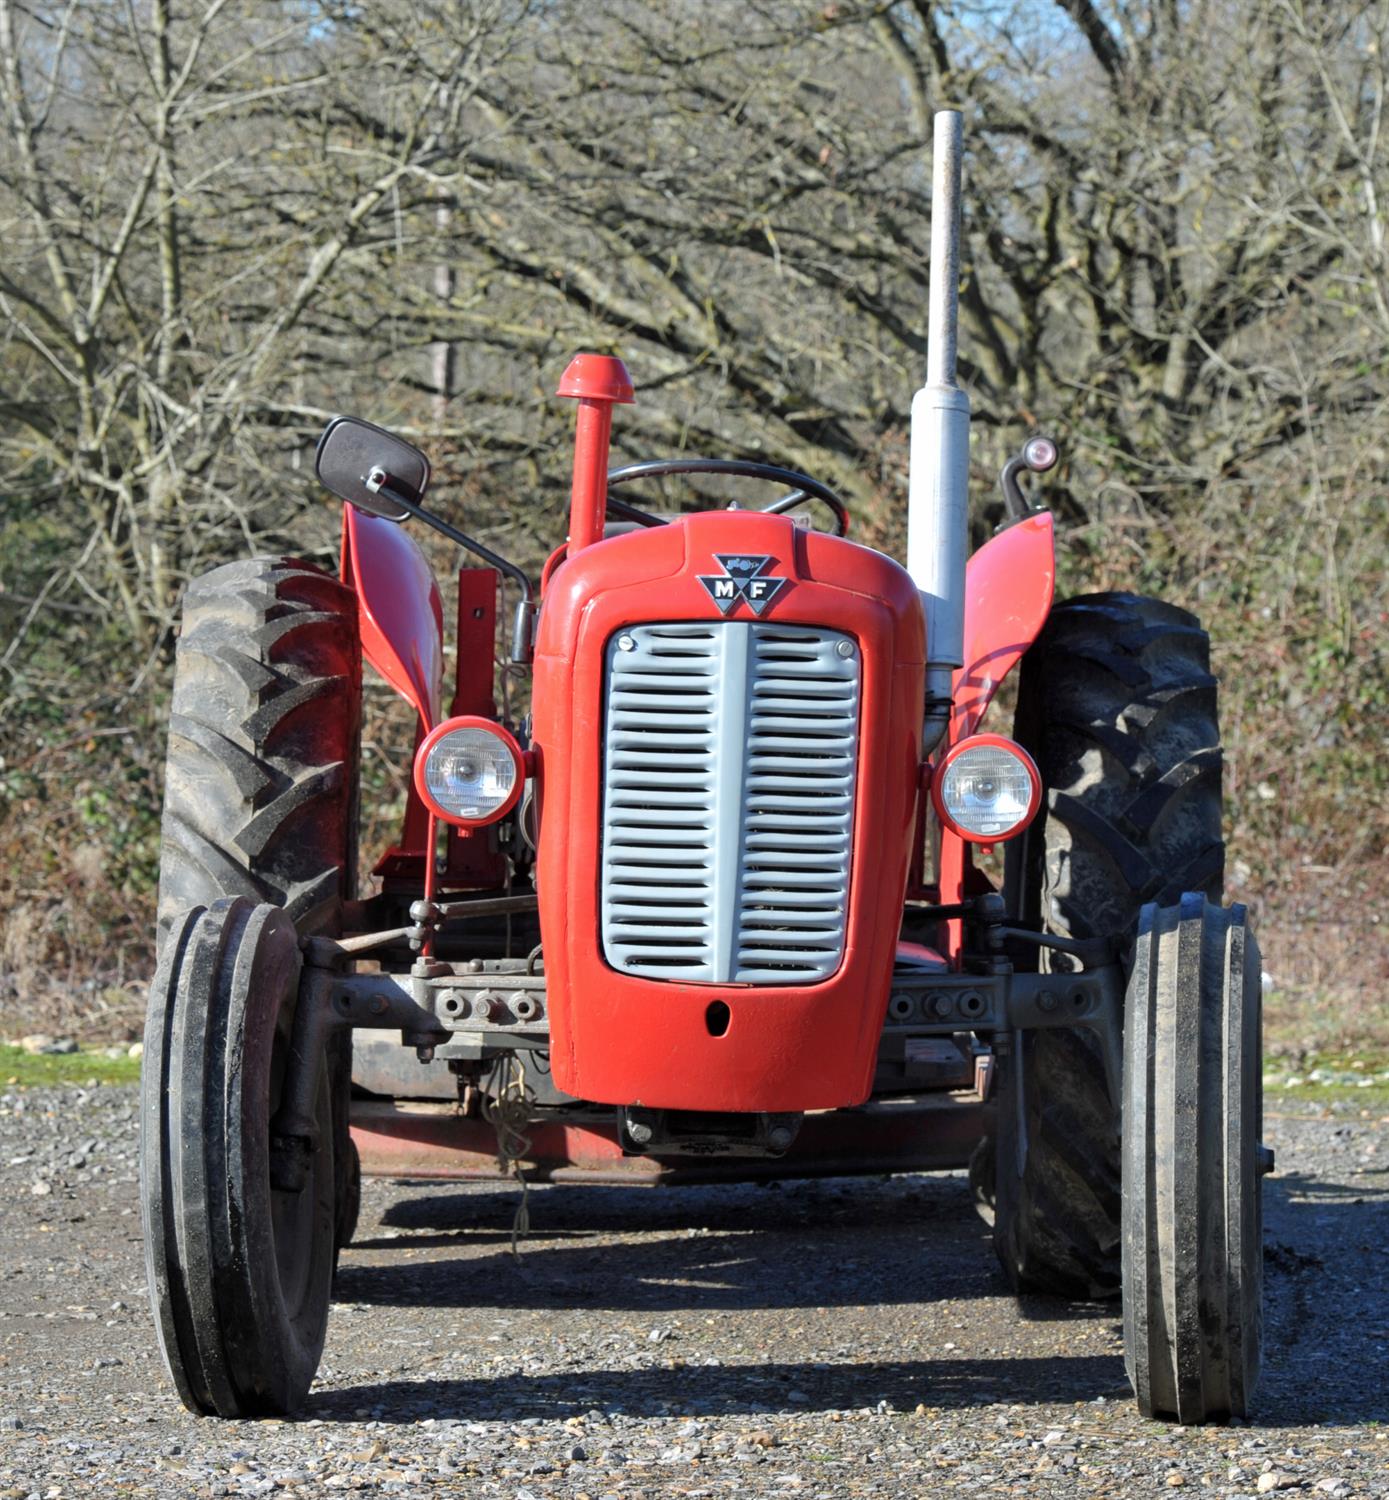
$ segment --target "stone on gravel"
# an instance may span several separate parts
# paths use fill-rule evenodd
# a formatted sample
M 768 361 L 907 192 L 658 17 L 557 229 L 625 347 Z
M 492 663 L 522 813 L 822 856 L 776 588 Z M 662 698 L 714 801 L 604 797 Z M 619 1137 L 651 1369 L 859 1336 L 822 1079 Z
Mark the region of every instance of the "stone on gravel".
M 507 1249 L 515 1201 L 495 1183 L 364 1182 L 361 1239 L 343 1254 L 323 1370 L 298 1422 L 218 1422 L 185 1414 L 164 1378 L 147 1307 L 139 1222 L 134 1088 L 96 1089 L 0 1089 L 0 1411 L 0 1500 L 116 1494 L 159 1500 L 215 1495 L 476 1496 L 481 1500 L 648 1500 L 803 1495 L 809 1500 L 902 1500 L 917 1495 L 1155 1500 L 1159 1490 L 1181 1486 L 1218 1500 L 1253 1500 L 1261 1467 L 1329 1500 L 1389 1500 L 1381 1386 L 1369 1378 L 1389 1340 L 1389 1180 L 1357 1166 L 1361 1150 L 1389 1154 L 1389 1119 L 1356 1118 L 1351 1150 L 1337 1118 L 1276 1114 L 1265 1127 L 1289 1173 L 1266 1184 L 1266 1374 L 1250 1424 L 1190 1430 L 1142 1420 L 1125 1390 L 1117 1307 L 1020 1309 L 1005 1291 L 960 1174 L 747 1186 L 671 1187 L 661 1194 L 532 1185 L 532 1232 L 517 1267 Z

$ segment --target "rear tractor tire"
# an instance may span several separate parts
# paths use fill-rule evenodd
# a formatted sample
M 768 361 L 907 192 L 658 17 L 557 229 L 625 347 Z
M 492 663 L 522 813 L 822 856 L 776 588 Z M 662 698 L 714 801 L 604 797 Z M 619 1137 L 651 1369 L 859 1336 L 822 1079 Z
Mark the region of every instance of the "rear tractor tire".
M 321 1067 L 314 1097 L 314 1142 L 296 1182 L 288 1180 L 271 1133 L 286 1083 L 302 962 L 295 929 L 282 909 L 236 897 L 186 912 L 169 928 L 150 993 L 141 1088 L 140 1173 L 147 1279 L 161 1350 L 178 1394 L 190 1411 L 227 1417 L 286 1415 L 302 1404 L 317 1368 L 324 1344 L 334 1262 L 334 1139 L 329 1071 Z
M 1223 879 L 1220 741 L 1208 638 L 1193 615 L 1168 604 L 1125 592 L 1082 596 L 1057 605 L 1022 666 L 1015 734 L 1037 761 L 1045 792 L 1043 807 L 1025 835 L 1007 846 L 1007 898 L 1012 914 L 1055 935 L 1078 938 L 1109 937 L 1128 948 L 1144 903 L 1170 904 L 1191 890 L 1219 901 Z M 1003 1058 L 998 1081 L 998 1140 L 984 1146 L 974 1177 L 980 1199 L 989 1153 L 995 1156 L 993 1218 L 995 1249 L 1015 1288 L 1083 1298 L 1112 1297 L 1120 1290 L 1120 1101 L 1111 1097 L 1098 1042 L 1083 1028 L 1023 1032 L 1019 1059 Z M 1022 1119 L 1016 1104 L 1013 1068 L 1023 1068 Z M 1019 1128 L 1028 1140 L 1020 1174 L 1017 1167 Z M 1044 955 L 1043 966 L 1069 967 L 1069 959 Z
M 339 931 L 342 903 L 354 894 L 357 841 L 359 744 L 361 719 L 361 655 L 355 592 L 335 578 L 295 558 L 234 561 L 193 580 L 185 596 L 172 696 L 161 841 L 158 928 L 162 943 L 169 925 L 187 910 L 233 895 L 281 907 L 301 934 Z M 350 1139 L 351 1035 L 344 1031 L 329 1043 L 337 1181 L 337 1245 L 350 1243 L 360 1197 L 360 1168 Z
M 1262 1175 L 1273 1163 L 1259 1142 L 1262 1123 L 1261 978 L 1258 948 L 1241 905 L 1223 911 L 1191 893 L 1176 906 L 1143 908 L 1127 999 L 1123 1099 L 1123 1318 L 1126 1366 L 1142 1415 L 1191 1423 L 1245 1415 L 1259 1375 L 1262 1325 Z

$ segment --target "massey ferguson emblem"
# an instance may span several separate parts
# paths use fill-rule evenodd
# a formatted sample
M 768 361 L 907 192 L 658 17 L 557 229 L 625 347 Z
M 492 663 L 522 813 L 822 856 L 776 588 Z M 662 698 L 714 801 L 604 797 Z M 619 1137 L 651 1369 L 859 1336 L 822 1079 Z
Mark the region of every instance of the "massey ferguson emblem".
M 761 615 L 767 606 L 789 581 L 785 578 L 765 576 L 766 571 L 776 560 L 769 556 L 716 554 L 715 559 L 725 571 L 723 576 L 698 576 L 723 615 L 728 615 L 741 600 L 757 615 Z

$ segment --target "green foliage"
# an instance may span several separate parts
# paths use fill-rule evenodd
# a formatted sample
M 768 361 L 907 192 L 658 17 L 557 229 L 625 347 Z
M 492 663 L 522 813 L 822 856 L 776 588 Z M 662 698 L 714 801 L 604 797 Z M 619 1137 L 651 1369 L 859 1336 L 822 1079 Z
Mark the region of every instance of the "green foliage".
M 32 1054 L 17 1046 L 0 1045 L 0 1083 L 23 1088 L 49 1087 L 66 1084 L 132 1084 L 139 1080 L 141 1060 L 125 1055 L 110 1058 L 103 1049 L 90 1049 L 68 1054 Z

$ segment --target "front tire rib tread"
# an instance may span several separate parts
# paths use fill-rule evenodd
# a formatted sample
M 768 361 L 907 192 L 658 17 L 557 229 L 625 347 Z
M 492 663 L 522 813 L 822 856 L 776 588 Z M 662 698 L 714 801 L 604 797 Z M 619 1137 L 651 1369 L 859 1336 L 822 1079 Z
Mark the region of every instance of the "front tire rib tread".
M 286 1415 L 303 1403 L 321 1355 L 328 1312 L 333 1253 L 333 1137 L 329 1080 L 321 1073 L 314 1108 L 317 1135 L 308 1179 L 280 1234 L 270 1169 L 270 1135 L 276 1104 L 277 1033 L 292 1034 L 301 963 L 295 930 L 278 909 L 233 897 L 183 914 L 169 931 L 151 989 L 141 1090 L 140 1176 L 148 1287 L 165 1364 L 184 1405 L 194 1412 L 231 1417 Z M 287 1295 L 282 1270 L 288 1264 L 293 1300 Z
M 1258 1376 L 1261 1344 L 1262 1230 L 1256 1144 L 1261 1124 L 1259 955 L 1242 905 L 1223 910 L 1190 892 L 1176 906 L 1144 908 L 1128 992 L 1124 1079 L 1123 1311 L 1126 1366 L 1142 1414 L 1192 1422 L 1246 1415 Z
M 187 941 L 204 909 L 196 907 L 182 914 L 166 936 L 152 984 L 145 1029 L 142 1065 L 140 1176 L 146 1272 L 160 1346 L 181 1401 L 190 1411 L 207 1409 L 207 1383 L 199 1361 L 187 1291 L 176 1250 L 178 1230 L 177 1194 L 173 1187 L 173 1155 L 178 1137 L 167 1114 L 171 1107 L 171 1029 L 177 1010 L 173 996 L 184 964 Z

